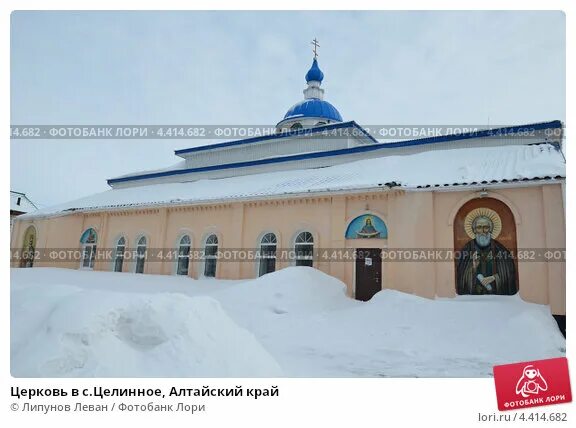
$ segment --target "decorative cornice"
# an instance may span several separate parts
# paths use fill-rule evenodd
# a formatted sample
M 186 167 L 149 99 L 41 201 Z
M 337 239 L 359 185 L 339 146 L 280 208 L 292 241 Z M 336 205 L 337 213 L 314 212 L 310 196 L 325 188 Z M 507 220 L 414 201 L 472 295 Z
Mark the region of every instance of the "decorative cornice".
M 380 200 L 387 199 L 394 196 L 400 195 L 405 193 L 405 189 L 398 189 L 394 188 L 384 192 L 379 192 L 363 193 L 357 194 L 345 195 L 346 201 L 352 201 L 359 200 L 363 201 L 372 200 Z

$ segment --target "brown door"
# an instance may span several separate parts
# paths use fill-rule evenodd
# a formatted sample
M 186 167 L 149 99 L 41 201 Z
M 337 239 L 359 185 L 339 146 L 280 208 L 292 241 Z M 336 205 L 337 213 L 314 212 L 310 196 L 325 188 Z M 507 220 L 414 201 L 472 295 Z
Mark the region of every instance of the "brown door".
M 382 289 L 382 266 L 381 249 L 356 249 L 356 288 L 355 297 L 357 300 L 366 301 L 370 300 L 374 295 Z

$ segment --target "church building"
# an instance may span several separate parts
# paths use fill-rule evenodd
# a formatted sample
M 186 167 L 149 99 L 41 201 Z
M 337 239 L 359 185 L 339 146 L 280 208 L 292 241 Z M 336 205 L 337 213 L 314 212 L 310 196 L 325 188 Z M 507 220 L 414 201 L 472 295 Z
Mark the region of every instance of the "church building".
M 111 190 L 16 217 L 12 235 L 12 267 L 46 267 L 188 276 L 192 278 L 250 279 L 290 266 L 310 266 L 344 281 L 350 297 L 366 301 L 381 289 L 392 289 L 429 298 L 493 294 L 518 295 L 525 301 L 548 305 L 559 321 L 566 315 L 565 234 L 565 160 L 562 149 L 563 123 L 555 121 L 407 140 L 381 142 L 353 120 L 344 120 L 336 107 L 324 99 L 323 74 L 315 56 L 305 78 L 304 99 L 289 108 L 270 135 L 175 150 L 181 161 L 173 168 L 135 173 L 107 180 Z

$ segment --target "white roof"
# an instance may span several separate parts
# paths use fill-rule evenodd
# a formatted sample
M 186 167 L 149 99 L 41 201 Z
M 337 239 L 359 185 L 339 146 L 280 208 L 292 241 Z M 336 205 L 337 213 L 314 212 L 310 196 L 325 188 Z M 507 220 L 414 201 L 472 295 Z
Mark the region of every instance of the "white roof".
M 295 194 L 375 188 L 391 183 L 407 189 L 447 186 L 485 184 L 536 179 L 565 177 L 565 160 L 560 151 L 550 144 L 491 147 L 481 148 L 465 148 L 449 150 L 434 150 L 411 155 L 382 157 L 357 161 L 324 168 L 285 171 L 181 183 L 169 183 L 110 190 L 60 205 L 39 210 L 22 218 L 60 214 L 69 211 L 183 203 L 204 203 L 240 199 L 254 199 Z
M 28 198 L 24 193 L 15 192 L 10 190 L 10 211 L 17 211 L 21 212 L 26 213 L 37 210 L 37 208 Z
M 136 171 L 129 173 L 120 175 L 113 178 L 118 179 L 120 178 L 136 176 L 146 174 L 156 173 L 177 170 L 186 168 L 186 160 L 182 160 L 170 166 L 163 168 Z

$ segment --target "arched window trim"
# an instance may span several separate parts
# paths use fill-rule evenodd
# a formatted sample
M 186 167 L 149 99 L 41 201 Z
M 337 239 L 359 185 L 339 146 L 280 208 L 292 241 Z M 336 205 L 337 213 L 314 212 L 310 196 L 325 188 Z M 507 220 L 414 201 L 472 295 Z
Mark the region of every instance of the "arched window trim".
M 260 240 L 260 244 L 277 244 L 277 238 L 275 233 L 271 232 L 267 232 L 262 236 Z
M 178 253 L 176 267 L 176 275 L 189 276 L 190 260 L 190 254 L 192 243 L 192 239 L 188 233 L 185 233 L 180 236 L 177 243 L 178 245 Z
M 218 245 L 218 237 L 215 233 L 211 234 L 205 239 L 205 245 Z
M 298 244 L 314 243 L 314 238 L 312 233 L 308 231 L 303 231 L 298 233 L 295 239 L 295 243 Z
M 91 227 L 85 229 L 81 235 L 80 240 L 82 253 L 82 257 L 80 263 L 80 269 L 89 270 L 93 270 L 94 268 L 96 252 L 97 250 L 98 234 L 95 228 Z M 93 231 L 93 235 L 90 234 L 89 231 Z
M 294 262 L 296 266 L 306 266 L 313 267 L 314 235 L 309 231 L 300 231 L 296 236 L 294 242 L 295 258 L 295 262 Z
M 217 233 L 210 233 L 204 240 L 204 256 L 203 258 L 204 260 L 202 272 L 202 278 L 216 278 L 218 262 L 218 251 L 219 239 Z
M 266 232 L 261 236 L 259 246 L 258 277 L 262 276 L 268 273 L 273 273 L 276 269 L 276 264 L 278 240 L 276 233 L 272 232 Z
M 125 236 L 121 235 L 116 241 L 115 249 L 115 253 L 113 265 L 113 272 L 122 272 L 124 265 L 124 254 L 126 250 L 127 242 Z
M 134 273 L 145 273 L 146 261 L 147 252 L 148 244 L 148 239 L 146 235 L 140 235 L 135 239 L 136 247 L 134 269 Z

